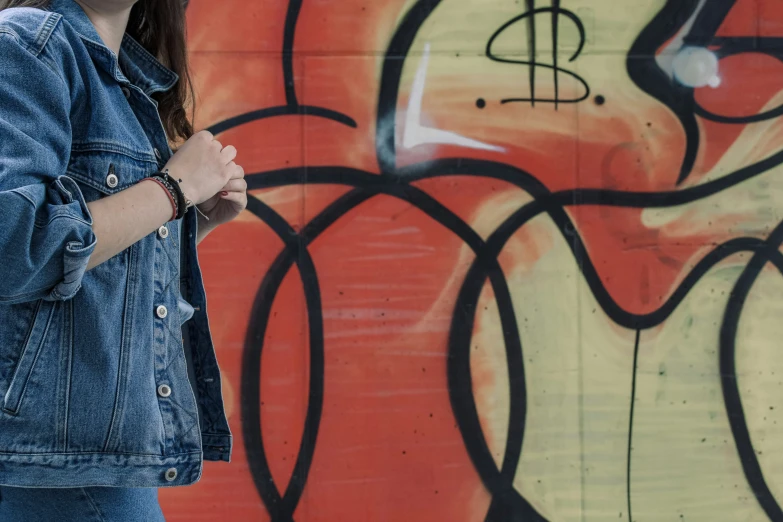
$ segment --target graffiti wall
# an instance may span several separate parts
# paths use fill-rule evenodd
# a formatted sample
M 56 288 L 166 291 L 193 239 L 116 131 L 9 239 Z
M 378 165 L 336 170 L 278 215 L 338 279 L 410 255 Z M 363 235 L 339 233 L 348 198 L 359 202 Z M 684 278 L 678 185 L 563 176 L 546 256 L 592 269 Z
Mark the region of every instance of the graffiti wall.
M 198 99 L 197 123 L 238 148 L 252 196 L 245 215 L 207 237 L 200 250 L 235 447 L 232 463 L 207 463 L 203 479 L 193 487 L 160 490 L 164 510 L 171 521 L 228 519 L 285 522 L 380 521 L 783 521 L 783 254 L 783 6 L 773 0 L 194 0 L 188 6 L 190 48 Z

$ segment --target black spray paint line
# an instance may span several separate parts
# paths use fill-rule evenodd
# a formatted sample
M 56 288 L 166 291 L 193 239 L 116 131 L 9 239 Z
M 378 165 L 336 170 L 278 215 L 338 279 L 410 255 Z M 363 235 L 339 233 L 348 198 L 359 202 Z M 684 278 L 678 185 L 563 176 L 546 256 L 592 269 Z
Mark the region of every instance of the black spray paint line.
M 721 59 L 746 53 L 764 54 L 783 63 L 783 38 L 750 36 L 752 37 L 721 37 L 713 39 L 711 45 L 715 54 Z M 770 120 L 783 115 L 783 104 L 761 113 L 736 116 L 723 115 L 708 110 L 696 101 L 695 106 L 695 113 L 703 118 L 725 124 L 747 124 Z
M 398 26 L 386 50 L 382 67 L 377 106 L 376 125 L 376 156 L 381 175 L 393 175 L 396 170 L 396 151 L 395 134 L 397 111 L 397 104 L 403 70 L 407 55 L 421 27 L 438 6 L 442 0 L 420 0 L 410 8 Z
M 633 522 L 632 512 L 631 483 L 632 451 L 634 418 L 636 395 L 636 388 L 639 350 L 641 330 L 636 330 L 633 354 L 631 391 L 630 395 L 629 418 L 626 469 L 626 495 L 628 518 L 628 522 Z
M 265 277 L 253 306 L 254 318 L 261 319 L 251 324 L 243 356 L 241 390 L 242 400 L 243 430 L 250 468 L 257 489 L 273 520 L 280 522 L 293 520 L 293 514 L 303 492 L 311 464 L 323 405 L 324 371 L 324 342 L 322 309 L 319 283 L 314 263 L 299 237 L 280 215 L 256 198 L 248 198 L 248 209 L 270 226 L 286 246 Z M 298 267 L 307 307 L 310 355 L 309 389 L 307 410 L 296 463 L 285 493 L 282 497 L 274 483 L 265 453 L 261 429 L 260 402 L 260 370 L 263 342 L 253 343 L 253 339 L 263 339 L 275 297 L 285 276 L 294 262 Z
M 546 212 L 559 228 L 580 264 L 580 268 L 591 290 L 607 315 L 619 325 L 632 329 L 646 329 L 657 325 L 666 319 L 687 293 L 709 268 L 729 256 L 742 251 L 754 251 L 765 246 L 762 241 L 754 238 L 737 238 L 718 246 L 697 263 L 664 304 L 650 314 L 633 314 L 624 310 L 614 300 L 603 285 L 578 233 L 564 208 L 569 206 L 598 205 L 632 208 L 658 208 L 678 206 L 708 197 L 765 172 L 783 161 L 783 151 L 769 159 L 708 183 L 687 189 L 665 193 L 646 193 L 593 189 L 566 190 L 552 193 L 532 176 L 514 167 L 484 160 L 460 159 L 437 160 L 414 165 L 401 170 L 399 178 L 394 180 L 355 169 L 336 167 L 317 167 L 287 169 L 249 176 L 248 185 L 249 190 L 287 185 L 306 171 L 308 184 L 337 184 L 376 189 L 388 193 L 406 182 L 446 176 L 471 175 L 503 180 L 513 183 L 531 195 L 535 200 L 523 206 L 503 222 L 488 239 L 490 257 L 496 257 L 513 234 L 531 219 Z
M 571 21 L 577 29 L 579 36 L 579 45 L 569 58 L 569 62 L 576 60 L 582 52 L 586 39 L 585 28 L 580 18 L 574 13 L 566 9 L 561 8 L 558 0 L 553 1 L 553 7 L 534 8 L 532 0 L 528 0 L 528 11 L 509 20 L 493 33 L 488 42 L 485 49 L 485 56 L 495 62 L 528 66 L 530 96 L 519 98 L 506 98 L 501 100 L 501 104 L 516 102 L 530 102 L 532 107 L 537 103 L 553 103 L 556 110 L 560 103 L 578 103 L 588 98 L 591 92 L 588 84 L 582 77 L 572 71 L 559 67 L 557 54 L 559 20 L 561 16 Z M 529 56 L 527 60 L 519 60 L 515 58 L 503 58 L 493 52 L 493 46 L 496 40 L 507 30 L 526 18 L 528 22 L 529 48 Z M 536 16 L 550 14 L 552 18 L 552 64 L 541 62 L 536 57 L 536 29 L 535 20 Z M 553 74 L 554 88 L 554 98 L 542 98 L 537 96 L 535 87 L 536 75 L 535 71 L 538 67 L 551 70 Z M 584 93 L 572 98 L 559 98 L 559 77 L 561 73 L 571 77 L 581 84 L 584 89 Z
M 745 476 L 757 500 L 770 519 L 775 522 L 783 522 L 783 511 L 768 486 L 752 443 L 743 408 L 736 369 L 736 337 L 742 310 L 753 286 L 767 263 L 773 262 L 780 271 L 781 267 L 775 260 L 781 255 L 779 250 L 783 239 L 783 222 L 770 235 L 766 243 L 766 248 L 756 252 L 747 265 L 734 286 L 720 329 L 720 346 L 719 365 L 724 401 L 734 440 Z
M 699 0 L 669 0 L 640 34 L 628 54 L 626 64 L 627 71 L 630 77 L 639 88 L 670 108 L 680 121 L 686 135 L 686 150 L 677 183 L 682 183 L 691 173 L 697 157 L 700 141 L 700 133 L 695 116 L 723 124 L 749 124 L 773 119 L 783 115 L 783 104 L 762 113 L 738 116 L 719 114 L 705 108 L 696 101 L 693 87 L 683 85 L 666 74 L 656 64 L 655 52 L 671 38 L 696 11 Z M 683 45 L 709 49 L 720 59 L 745 53 L 763 54 L 783 62 L 783 38 L 754 35 L 725 37 L 716 35 L 726 18 L 736 4 L 736 0 L 710 0 L 708 9 L 701 9 L 697 14 L 691 29 L 683 39 Z
M 455 326 L 450 337 L 457 340 L 450 344 L 450 391 L 457 420 L 474 464 L 488 488 L 499 501 L 504 495 L 517 494 L 511 485 L 521 449 L 522 432 L 509 435 L 503 469 L 498 476 L 508 479 L 500 481 L 496 478 L 497 471 L 486 444 L 483 440 L 473 397 L 463 397 L 461 393 L 472 388 L 468 364 L 466 373 L 465 358 L 459 355 L 465 351 L 456 346 L 463 339 L 470 339 L 470 334 L 459 330 L 469 323 L 463 319 L 458 321 L 455 313 Z M 626 312 L 631 318 L 625 326 L 658 324 L 663 321 L 707 270 L 723 259 L 738 252 L 759 250 L 764 247 L 763 241 L 753 238 L 737 238 L 720 246 L 705 256 L 686 277 L 667 303 L 647 316 L 634 316 Z M 314 184 L 323 182 L 331 184 L 356 184 L 364 182 L 374 193 L 383 193 L 396 196 L 410 202 L 410 197 L 405 197 L 404 190 L 413 188 L 397 183 L 388 183 L 380 176 L 349 169 L 335 168 L 310 168 L 308 172 L 308 182 Z M 509 360 L 509 369 L 512 376 L 511 384 L 521 384 L 521 391 L 511 394 L 512 400 L 517 398 L 524 399 L 524 369 L 513 371 L 523 365 Z M 494 250 L 506 243 L 494 235 L 492 251 L 488 252 L 485 245 L 477 253 L 477 260 L 471 269 L 480 274 L 487 255 L 498 255 Z M 277 185 L 281 180 L 278 172 L 269 175 L 249 177 L 250 189 Z M 339 202 L 320 216 L 332 215 L 331 219 L 315 218 L 328 226 L 355 205 Z M 506 338 L 508 359 L 517 354 L 521 357 L 521 343 L 517 338 L 510 342 Z M 474 299 L 464 299 L 455 306 L 456 310 L 475 310 L 478 297 Z M 321 233 L 308 225 L 301 233 L 308 244 Z M 561 231 L 566 238 L 573 234 L 573 226 L 567 219 L 559 223 Z M 528 205 L 522 223 L 544 211 Z M 486 275 L 482 277 L 467 277 L 465 281 L 474 280 L 473 287 L 479 289 L 483 286 Z M 578 250 L 583 248 L 577 234 L 575 240 L 568 243 Z M 604 300 L 598 299 L 605 311 L 620 306 L 608 306 Z M 510 430 L 519 425 L 524 429 L 524 420 L 510 423 Z M 525 407 L 517 403 L 511 412 L 523 412 Z M 494 509 L 506 513 L 498 507 L 509 505 L 507 501 L 498 503 Z M 583 266 L 583 270 L 593 266 L 586 256 L 587 261 Z M 292 170 L 284 172 L 286 179 L 291 180 Z M 509 310 L 513 318 L 513 307 L 498 307 L 502 310 Z M 520 224 L 515 221 L 509 230 L 516 230 Z M 776 264 L 783 269 L 783 259 L 777 259 Z M 601 281 L 595 276 L 593 283 L 601 287 Z M 430 215 L 431 209 L 416 205 Z M 518 505 L 527 504 L 523 499 L 517 499 Z M 505 324 L 516 323 L 512 320 L 504 320 Z M 465 240 L 465 233 L 461 231 L 460 236 Z M 515 345 L 519 345 L 519 349 L 510 349 Z M 507 231 L 501 236 L 511 236 Z M 422 179 L 431 176 L 419 175 Z M 619 324 L 622 320 L 614 317 Z M 481 441 L 471 440 L 477 437 Z M 511 477 L 502 477 L 508 473 Z M 453 175 L 452 170 L 446 175 Z M 320 226 L 321 231 L 326 229 Z
M 261 496 L 275 520 L 289 520 L 301 495 L 301 488 L 292 494 L 287 504 L 284 498 L 285 510 L 278 507 L 281 503 L 264 452 L 260 427 L 259 404 L 255 397 L 259 397 L 260 353 L 274 295 L 294 262 L 290 237 L 286 242 L 287 247 L 274 262 L 258 294 L 253 314 L 255 326 L 248 333 L 246 344 L 246 357 L 243 372 L 243 407 L 248 413 L 253 412 L 243 424 L 246 440 L 252 441 L 254 450 L 248 449 L 248 455 L 255 462 L 252 467 Z M 450 230 L 456 229 L 459 236 L 475 251 L 481 248 L 483 241 L 475 232 L 454 214 L 421 190 L 408 185 L 391 185 L 367 190 L 358 189 L 346 194 L 303 229 L 301 236 L 303 244 L 299 248 L 303 249 L 344 214 L 384 188 L 383 192 L 412 203 Z M 523 355 L 513 309 L 509 306 L 501 306 L 500 314 L 506 341 L 510 347 L 507 351 L 511 383 L 520 382 L 520 389 L 512 389 L 510 418 L 506 462 L 515 464 L 503 466 L 510 485 L 521 452 L 524 423 L 524 382 L 519 380 L 524 370 L 522 366 Z M 516 495 L 515 504 L 529 505 L 511 488 L 494 480 L 492 475 L 497 472 L 486 445 L 473 446 L 485 451 L 484 458 L 473 459 L 498 500 L 510 495 Z M 498 262 L 495 258 L 487 269 L 493 289 L 502 305 L 511 305 L 510 292 Z M 266 222 L 271 220 L 268 209 L 253 205 L 251 210 Z M 307 470 L 311 464 L 300 449 L 298 459 Z M 279 235 L 286 233 L 283 224 L 272 222 L 273 229 Z M 317 418 L 312 423 L 309 413 L 305 423 L 317 430 Z M 322 372 L 324 368 L 311 364 L 311 373 Z M 308 308 L 308 316 L 321 311 Z
M 285 22 L 282 49 L 282 59 L 283 81 L 286 101 L 285 105 L 266 108 L 252 111 L 238 115 L 216 123 L 205 129 L 214 134 L 218 134 L 247 123 L 272 117 L 281 116 L 301 116 L 310 115 L 334 121 L 353 128 L 357 128 L 357 123 L 350 117 L 336 111 L 320 107 L 299 104 L 296 91 L 293 62 L 294 58 L 293 49 L 296 29 L 303 0 L 289 0 Z
M 486 276 L 481 276 L 481 268 L 487 257 L 496 259 L 509 237 L 529 220 L 543 212 L 548 213 L 556 223 L 577 258 L 584 257 L 581 270 L 598 301 L 609 317 L 622 326 L 639 329 L 654 326 L 665 320 L 692 288 L 711 267 L 737 252 L 765 250 L 766 242 L 756 238 L 737 238 L 720 245 L 704 257 L 688 274 L 666 302 L 658 309 L 646 315 L 636 315 L 623 310 L 615 303 L 602 284 L 572 223 L 563 209 L 562 204 L 596 204 L 593 200 L 611 200 L 614 206 L 643 206 L 643 194 L 593 190 L 588 192 L 588 197 L 575 202 L 573 190 L 552 194 L 533 178 L 526 178 L 514 167 L 504 166 L 506 173 L 516 172 L 515 180 L 519 186 L 526 186 L 540 198 L 523 207 L 495 231 L 487 242 L 478 252 L 471 270 L 476 274 L 473 287 L 482 287 Z M 450 383 L 463 383 L 449 387 L 455 414 L 469 452 L 482 479 L 495 498 L 502 499 L 513 488 L 509 481 L 495 481 L 496 469 L 478 423 L 475 403 L 470 393 L 462 395 L 462 391 L 472 389 L 469 373 L 464 371 L 465 366 L 460 347 L 450 343 Z M 401 180 L 392 181 L 384 177 L 356 170 L 337 167 L 307 168 L 308 184 L 345 184 L 353 186 L 363 185 L 378 193 L 400 196 Z M 711 184 L 675 192 L 670 195 L 674 205 L 697 200 L 720 191 L 727 182 L 733 180 L 738 183 L 763 172 L 750 170 L 737 172 L 733 178 L 717 180 Z M 476 160 L 444 160 L 427 163 L 428 168 L 444 167 L 442 171 L 424 169 L 420 164 L 409 168 L 417 173 L 402 177 L 421 179 L 460 174 L 463 168 L 468 172 L 476 172 Z M 288 169 L 258 176 L 250 176 L 249 189 L 260 188 L 290 184 L 292 177 L 299 169 Z M 477 300 L 469 299 L 457 302 L 456 310 L 474 310 L 477 304 Z M 494 166 L 497 170 L 491 178 L 512 179 L 496 164 L 484 162 L 485 171 Z M 779 269 L 783 271 L 783 255 L 778 253 L 770 256 Z M 347 212 L 339 203 L 325 210 L 325 214 Z M 651 193 L 653 206 L 666 206 L 657 193 Z M 508 458 L 515 438 L 510 437 L 504 462 L 519 462 Z M 520 497 L 521 502 L 509 503 L 523 511 L 529 504 Z M 312 229 L 306 226 L 303 232 L 309 242 L 314 239 Z M 469 339 L 469 335 L 455 334 L 453 329 L 451 339 Z M 493 509 L 500 510 L 510 504 L 498 502 Z M 466 323 L 464 316 L 462 321 L 454 321 L 458 330 Z M 474 279 L 470 271 L 464 286 Z M 514 374 L 524 379 L 523 372 Z M 511 344 L 519 344 L 521 353 L 521 340 Z M 504 465 L 503 469 L 517 469 Z M 556 198 L 564 201 L 555 203 Z
M 286 105 L 291 108 L 295 108 L 299 106 L 296 94 L 293 63 L 294 55 L 293 51 L 296 28 L 303 0 L 289 0 L 284 29 L 284 33 L 282 51 L 282 60 Z
M 529 76 L 530 98 L 531 106 L 535 105 L 536 54 L 536 36 L 535 13 L 535 0 L 526 0 L 527 11 L 531 14 L 528 19 L 528 26 L 529 66 Z M 491 52 L 491 44 L 493 39 L 491 37 L 490 42 L 487 46 L 487 56 L 492 58 Z M 496 36 L 504 29 L 502 28 L 492 36 Z M 556 47 L 552 53 L 556 55 Z
M 285 105 L 256 110 L 241 114 L 227 119 L 212 125 L 205 129 L 214 134 L 218 134 L 242 125 L 256 121 L 281 116 L 314 116 L 334 121 L 353 128 L 357 128 L 357 123 L 351 118 L 338 112 L 328 109 L 304 105 L 299 105 L 292 107 Z
M 693 170 L 700 144 L 700 132 L 694 112 L 694 103 L 693 90 L 682 85 L 668 76 L 656 63 L 656 53 L 662 45 L 673 37 L 688 20 L 696 10 L 699 0 L 667 0 L 666 4 L 646 27 L 641 32 L 631 47 L 626 59 L 626 71 L 637 87 L 665 105 L 676 115 L 685 132 L 686 148 L 682 164 L 676 180 L 678 184 L 684 182 Z

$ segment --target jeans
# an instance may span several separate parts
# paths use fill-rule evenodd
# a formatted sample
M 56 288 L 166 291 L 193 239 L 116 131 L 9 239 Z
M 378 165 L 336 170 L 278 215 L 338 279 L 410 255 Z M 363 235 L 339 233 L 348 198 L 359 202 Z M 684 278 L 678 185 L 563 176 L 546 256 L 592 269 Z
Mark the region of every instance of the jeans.
M 89 487 L 80 488 L 27 488 L 0 486 L 0 521 L 7 522 L 166 522 L 158 501 L 158 488 Z

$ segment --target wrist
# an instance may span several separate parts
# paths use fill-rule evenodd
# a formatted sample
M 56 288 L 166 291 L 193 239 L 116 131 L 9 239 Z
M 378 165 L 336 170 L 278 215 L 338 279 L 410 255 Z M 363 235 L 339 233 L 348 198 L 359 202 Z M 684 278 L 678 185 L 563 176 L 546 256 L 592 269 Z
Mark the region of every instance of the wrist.
M 166 185 L 158 179 L 152 177 L 148 177 L 141 180 L 142 181 L 151 181 L 155 183 L 163 191 L 167 198 L 171 207 L 172 211 L 171 215 L 167 221 L 171 221 L 175 219 L 178 211 L 178 205 L 174 197 L 174 196 Z
M 169 174 L 168 169 L 163 170 L 165 171 L 158 171 L 150 176 L 160 182 L 168 189 L 176 203 L 176 212 L 175 219 L 179 219 L 183 217 L 189 208 L 195 204 L 192 201 L 186 197 L 181 188 L 177 179 L 176 179 Z
M 162 168 L 160 172 L 167 173 L 177 184 L 180 191 L 184 195 L 185 199 L 192 201 L 194 205 L 200 201 L 194 189 L 188 181 L 182 179 L 178 169 L 173 169 L 167 165 Z

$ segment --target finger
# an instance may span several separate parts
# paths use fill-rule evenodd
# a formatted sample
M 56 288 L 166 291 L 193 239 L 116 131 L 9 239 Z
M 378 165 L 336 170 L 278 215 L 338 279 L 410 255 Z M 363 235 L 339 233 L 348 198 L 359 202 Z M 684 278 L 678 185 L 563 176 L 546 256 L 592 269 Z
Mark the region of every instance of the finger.
M 226 164 L 233 161 L 237 155 L 237 151 L 235 147 L 231 145 L 227 145 L 220 151 L 221 158 Z
M 229 191 L 231 192 L 220 192 L 219 194 L 221 199 L 231 201 L 240 204 L 245 209 L 247 202 L 247 197 L 245 192 Z
M 204 138 L 201 138 L 207 141 L 212 141 L 214 140 L 214 136 L 210 131 L 206 130 L 201 130 L 198 134 Z
M 244 169 L 232 161 L 227 164 L 226 168 L 229 174 L 229 179 L 236 179 L 244 177 Z
M 242 192 L 246 191 L 247 187 L 247 181 L 243 178 L 231 178 L 221 189 L 221 191 L 237 191 Z

